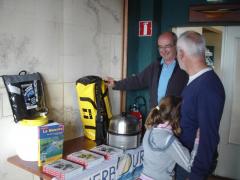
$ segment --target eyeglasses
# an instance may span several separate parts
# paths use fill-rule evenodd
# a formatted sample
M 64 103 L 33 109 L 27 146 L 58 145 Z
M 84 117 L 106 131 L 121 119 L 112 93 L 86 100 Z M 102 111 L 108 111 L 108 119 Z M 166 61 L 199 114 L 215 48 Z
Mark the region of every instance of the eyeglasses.
M 173 47 L 174 46 L 176 45 L 170 44 L 169 44 L 165 46 L 160 46 L 159 45 L 158 50 L 169 49 Z

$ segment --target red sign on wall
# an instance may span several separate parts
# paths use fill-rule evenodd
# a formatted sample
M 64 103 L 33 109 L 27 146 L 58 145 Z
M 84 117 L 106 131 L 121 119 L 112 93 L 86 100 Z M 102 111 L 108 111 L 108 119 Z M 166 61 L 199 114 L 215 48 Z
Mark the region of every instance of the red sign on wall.
M 152 36 L 152 21 L 139 21 L 139 36 Z

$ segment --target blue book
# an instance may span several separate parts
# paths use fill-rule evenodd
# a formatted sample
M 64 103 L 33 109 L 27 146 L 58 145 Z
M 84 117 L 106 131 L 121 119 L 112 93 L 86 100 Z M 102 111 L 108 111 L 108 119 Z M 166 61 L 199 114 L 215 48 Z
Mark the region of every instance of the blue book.
M 56 122 L 54 122 L 41 126 L 39 126 L 39 132 L 38 151 L 38 166 L 41 166 L 45 164 L 48 164 L 57 160 L 61 159 L 63 154 L 63 150 L 64 132 L 64 125 Z

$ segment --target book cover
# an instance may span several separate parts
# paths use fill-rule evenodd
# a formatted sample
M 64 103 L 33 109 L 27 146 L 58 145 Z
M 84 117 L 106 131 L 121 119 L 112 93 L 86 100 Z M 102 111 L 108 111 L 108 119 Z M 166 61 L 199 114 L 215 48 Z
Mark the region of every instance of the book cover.
M 89 168 L 99 164 L 104 161 L 104 157 L 101 155 L 91 152 L 87 150 L 80 150 L 82 151 L 78 151 L 68 155 L 67 158 L 69 160 L 79 164 L 83 166 L 85 167 L 83 168 Z
M 117 180 L 117 158 L 113 158 L 113 159 L 108 160 L 101 163 L 91 168 L 83 170 L 81 174 L 72 178 L 72 180 Z
M 98 146 L 97 146 L 89 150 L 91 151 L 99 154 L 104 156 L 106 160 L 108 160 L 116 157 L 116 158 L 122 155 L 123 154 L 123 150 L 118 148 L 103 144 Z
M 53 162 L 49 164 L 43 165 L 43 172 L 51 175 L 57 178 L 57 179 L 64 180 L 71 179 L 75 176 L 80 175 L 83 169 L 83 167 L 82 166 L 69 161 L 63 159 L 59 159 L 59 160 Z
M 41 166 L 57 160 L 62 158 L 63 151 L 64 131 L 64 125 L 56 122 L 54 122 L 46 125 L 40 126 L 39 127 L 39 132 L 38 151 L 38 166 Z

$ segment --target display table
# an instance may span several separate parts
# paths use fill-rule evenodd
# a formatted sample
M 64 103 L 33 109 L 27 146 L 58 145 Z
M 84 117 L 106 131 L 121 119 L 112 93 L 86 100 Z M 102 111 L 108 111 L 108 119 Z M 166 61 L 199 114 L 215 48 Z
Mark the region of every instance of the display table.
M 41 168 L 39 166 L 38 168 L 37 162 L 33 162 L 21 160 L 17 155 L 10 157 L 6 160 L 10 163 L 16 166 L 33 174 L 40 177 L 40 179 L 49 180 L 53 179 L 52 178 L 51 176 L 44 173 L 43 173 Z M 68 154 L 84 149 L 90 149 L 96 146 L 96 144 L 95 142 L 84 137 L 81 137 L 66 141 L 65 140 L 63 147 L 63 158 L 65 158 Z
M 143 150 L 142 146 L 135 149 L 126 150 L 122 156 L 113 164 L 107 165 L 109 164 L 100 164 L 99 167 L 95 166 L 91 170 L 83 172 L 81 175 L 81 179 L 95 179 L 96 177 L 100 177 L 97 179 L 110 179 L 105 177 L 112 175 L 113 179 L 124 180 L 129 180 L 136 179 L 140 174 L 142 169 L 143 157 Z M 33 162 L 21 160 L 17 155 L 10 157 L 6 160 L 10 163 L 39 177 L 43 180 L 51 180 L 53 177 L 42 172 L 42 168 L 37 166 L 37 161 Z M 65 159 L 68 154 L 84 149 L 90 149 L 96 146 L 95 142 L 84 137 L 80 137 L 71 140 L 65 141 L 63 147 L 63 158 Z M 110 171 L 113 166 L 114 170 L 114 173 Z M 77 176 L 75 179 L 76 180 L 80 179 Z

